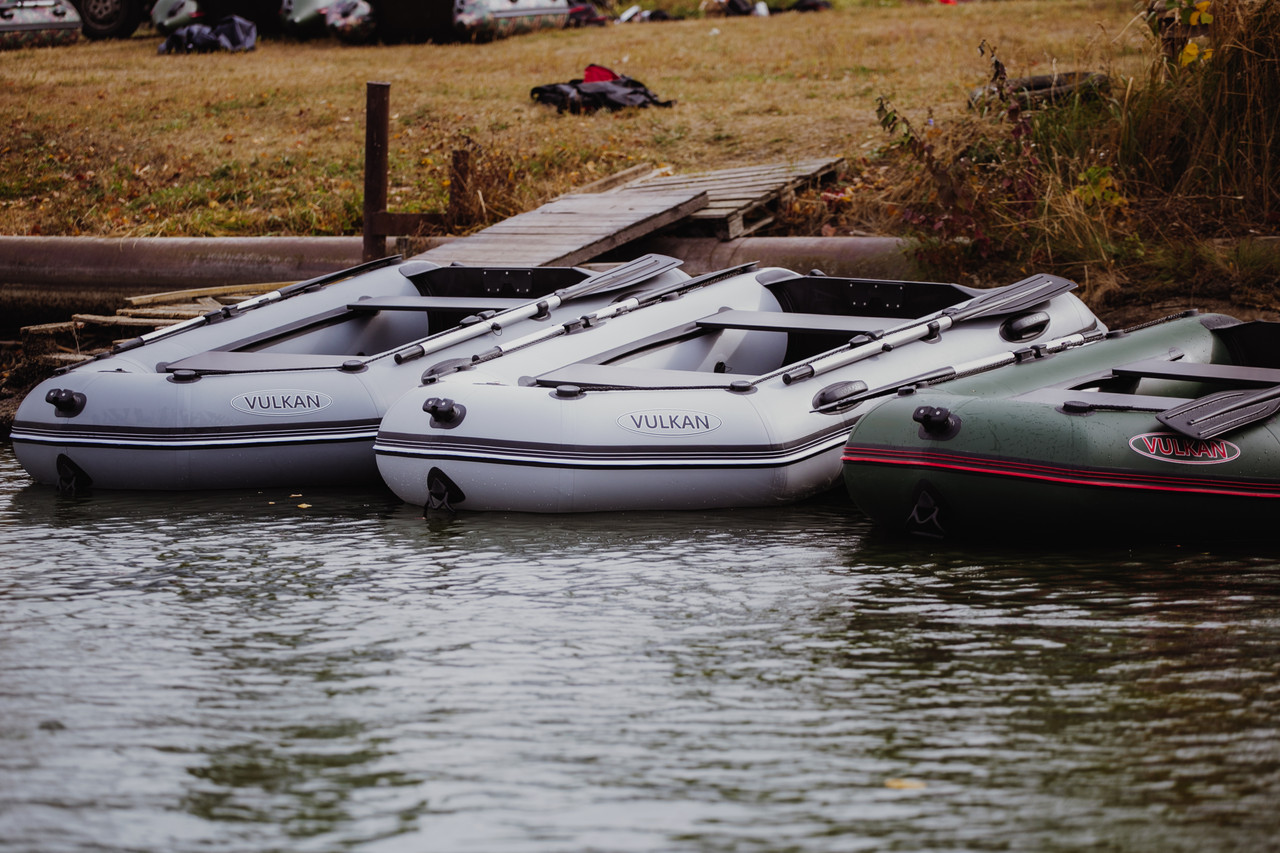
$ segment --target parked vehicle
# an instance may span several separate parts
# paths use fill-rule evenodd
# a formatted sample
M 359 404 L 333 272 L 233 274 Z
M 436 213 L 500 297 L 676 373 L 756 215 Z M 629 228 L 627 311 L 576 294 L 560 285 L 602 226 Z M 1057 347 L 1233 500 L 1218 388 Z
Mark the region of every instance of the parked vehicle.
M 80 34 L 81 20 L 75 8 L 66 0 L 0 0 L 0 49 L 65 44 L 77 40 Z

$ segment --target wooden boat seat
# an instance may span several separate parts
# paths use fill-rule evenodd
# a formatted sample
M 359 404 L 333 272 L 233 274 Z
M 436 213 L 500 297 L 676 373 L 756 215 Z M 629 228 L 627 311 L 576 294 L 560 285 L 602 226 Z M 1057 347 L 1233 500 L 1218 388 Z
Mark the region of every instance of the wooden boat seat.
M 1116 377 L 1147 378 L 1186 381 L 1217 382 L 1245 386 L 1267 387 L 1280 385 L 1280 369 L 1209 363 L 1202 363 L 1148 359 L 1112 368 L 1112 372 Z
M 293 370 L 343 369 L 344 364 L 353 360 L 351 355 L 266 352 L 209 351 L 184 358 L 166 365 L 164 371 L 170 373 L 181 370 L 188 370 L 204 374 L 220 374 Z
M 487 297 L 407 296 L 390 296 L 386 297 L 375 297 L 350 303 L 347 308 L 353 311 L 371 313 L 381 311 L 439 311 L 443 310 L 472 313 L 486 310 L 501 311 L 531 303 L 531 299 Z
M 584 363 L 578 363 L 551 371 L 536 377 L 536 384 L 545 387 L 556 387 L 562 385 L 573 385 L 584 388 L 623 388 L 627 389 L 680 388 L 726 388 L 735 380 L 751 380 L 755 378 L 749 375 L 655 368 L 642 368 Z
M 846 337 L 894 328 L 910 321 L 904 318 L 876 317 L 788 312 L 726 310 L 697 320 L 695 325 L 705 329 L 735 329 L 842 335 Z

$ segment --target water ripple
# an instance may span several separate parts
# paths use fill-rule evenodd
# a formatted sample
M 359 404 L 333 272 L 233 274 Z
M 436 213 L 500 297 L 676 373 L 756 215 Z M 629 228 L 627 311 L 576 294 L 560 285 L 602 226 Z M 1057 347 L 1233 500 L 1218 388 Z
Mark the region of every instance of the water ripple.
M 1065 849 L 1274 849 L 1280 817 L 1280 575 L 1274 555 L 1151 548 L 954 549 L 882 539 L 838 496 L 780 509 L 706 513 L 538 517 L 500 514 L 429 518 L 379 492 L 263 492 L 196 495 L 103 495 L 75 502 L 28 485 L 6 448 L 0 455 L 0 743 L 0 833 L 5 851 L 422 851 L 786 851 Z

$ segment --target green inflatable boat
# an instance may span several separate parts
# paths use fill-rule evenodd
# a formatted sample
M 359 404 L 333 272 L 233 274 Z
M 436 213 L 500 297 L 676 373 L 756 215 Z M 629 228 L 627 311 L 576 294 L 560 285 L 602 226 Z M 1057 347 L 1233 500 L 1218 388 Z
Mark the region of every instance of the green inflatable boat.
M 885 529 L 936 538 L 1018 538 L 1066 528 L 1084 536 L 1121 534 L 1134 540 L 1255 538 L 1269 534 L 1280 507 L 1280 343 L 1280 323 L 1242 322 L 1222 315 L 1190 313 L 1126 331 L 1072 339 L 942 371 L 895 389 L 876 389 L 841 403 L 867 407 L 852 429 L 842 457 L 845 485 L 857 506 Z

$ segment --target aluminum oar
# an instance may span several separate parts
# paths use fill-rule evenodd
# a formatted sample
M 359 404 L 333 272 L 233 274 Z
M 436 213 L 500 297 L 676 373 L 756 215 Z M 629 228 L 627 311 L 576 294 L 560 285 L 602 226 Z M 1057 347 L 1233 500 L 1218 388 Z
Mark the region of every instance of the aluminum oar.
M 1036 346 L 994 354 L 955 365 L 935 369 L 873 389 L 857 389 L 850 387 L 849 393 L 832 396 L 838 392 L 828 394 L 829 399 L 820 404 L 816 403 L 811 412 L 828 413 L 842 411 L 866 400 L 897 393 L 900 389 L 922 386 L 930 386 L 1032 360 L 1101 340 L 1107 335 L 1099 330 L 1086 333 L 1076 333 L 1051 340 Z
M 584 329 L 592 328 L 605 321 L 649 305 L 657 304 L 673 294 L 682 293 L 742 274 L 756 267 L 758 262 L 753 261 L 709 273 L 652 290 L 645 291 L 607 306 L 599 310 L 554 327 L 536 331 L 523 337 L 472 356 L 470 360 L 471 364 L 483 363 L 535 344 Z
M 798 365 L 792 365 L 765 378 L 781 374 L 786 385 L 807 379 L 896 348 L 914 341 L 933 338 L 960 322 L 1014 313 L 1034 307 L 1076 287 L 1074 282 L 1052 275 L 1038 274 L 1018 282 L 984 293 L 965 302 L 872 336 L 858 336 L 842 347 L 814 357 Z
M 585 296 L 636 285 L 677 267 L 684 263 L 678 259 L 658 254 L 648 254 L 620 266 L 594 274 L 571 286 L 523 304 L 432 335 L 394 353 L 395 362 L 403 363 L 492 332 L 500 332 L 507 324 L 529 318 L 542 317 L 567 302 Z

